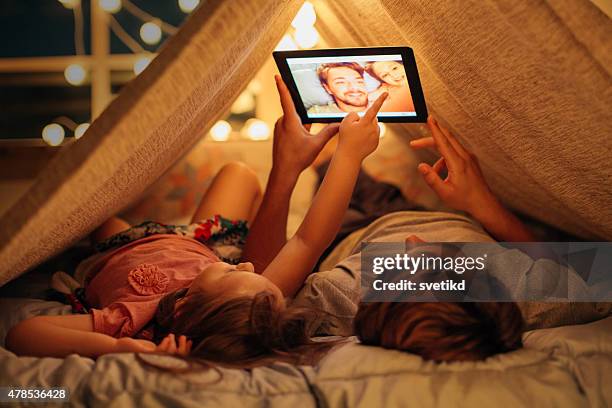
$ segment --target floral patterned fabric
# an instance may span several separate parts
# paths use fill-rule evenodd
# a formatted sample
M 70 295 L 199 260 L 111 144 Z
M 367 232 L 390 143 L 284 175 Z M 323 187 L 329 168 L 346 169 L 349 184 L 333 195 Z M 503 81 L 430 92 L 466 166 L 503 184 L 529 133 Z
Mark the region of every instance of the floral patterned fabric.
M 239 262 L 248 231 L 246 220 L 230 220 L 219 215 L 216 215 L 208 219 L 187 225 L 168 225 L 152 221 L 147 221 L 112 236 L 96 245 L 95 250 L 100 252 L 119 247 L 142 238 L 157 234 L 174 234 L 192 238 L 204 244 L 213 250 L 218 257 L 225 262 L 235 264 Z M 145 279 L 154 278 L 155 274 L 150 272 L 142 273 L 148 267 L 143 264 L 143 271 L 133 271 L 132 278 L 135 283 L 129 282 L 133 287 Z

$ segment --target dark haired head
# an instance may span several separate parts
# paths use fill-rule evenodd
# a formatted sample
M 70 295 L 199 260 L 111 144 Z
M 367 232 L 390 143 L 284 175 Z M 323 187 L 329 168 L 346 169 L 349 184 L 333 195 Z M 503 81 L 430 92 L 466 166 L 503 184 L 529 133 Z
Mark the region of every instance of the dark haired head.
M 355 332 L 363 344 L 405 351 L 419 355 L 425 359 L 437 361 L 465 361 L 482 360 L 493 355 L 510 351 L 522 347 L 521 337 L 524 325 L 523 319 L 519 309 L 515 303 L 507 302 L 467 303 L 435 302 L 361 303 L 355 321 Z

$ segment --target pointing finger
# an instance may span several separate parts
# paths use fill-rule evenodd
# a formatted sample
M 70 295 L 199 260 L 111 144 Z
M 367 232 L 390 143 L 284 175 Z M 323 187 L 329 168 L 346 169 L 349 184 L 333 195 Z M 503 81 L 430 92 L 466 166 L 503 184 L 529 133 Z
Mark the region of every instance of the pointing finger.
M 363 117 L 363 120 L 371 120 L 376 117 L 376 116 L 382 105 L 387 98 L 389 93 L 385 92 L 379 96 L 366 112 Z
M 342 121 L 344 123 L 352 123 L 359 120 L 359 117 L 357 113 L 355 112 L 349 112 Z

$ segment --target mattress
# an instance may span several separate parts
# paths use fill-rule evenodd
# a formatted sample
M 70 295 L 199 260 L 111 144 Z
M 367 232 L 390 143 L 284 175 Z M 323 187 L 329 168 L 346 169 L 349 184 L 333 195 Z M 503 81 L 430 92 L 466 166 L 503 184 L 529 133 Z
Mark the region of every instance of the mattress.
M 334 349 L 315 366 L 295 366 L 279 363 L 250 370 L 228 369 L 197 371 L 181 374 L 146 367 L 134 354 L 109 354 L 94 360 L 73 355 L 63 359 L 19 357 L 0 347 L 0 384 L 21 387 L 68 387 L 72 406 L 112 406 L 247 407 L 256 406 L 345 407 L 401 406 L 405 407 L 468 406 L 539 406 L 600 407 L 612 405 L 612 390 L 608 385 L 612 383 L 612 316 L 592 323 L 531 331 L 524 334 L 524 349 L 490 358 L 483 362 L 433 363 L 407 353 L 366 346 L 350 341 Z M 7 329 L 20 320 L 38 314 L 65 314 L 70 312 L 69 307 L 59 303 L 28 299 L 1 299 L 0 339 L 4 339 Z M 172 357 L 162 357 L 162 364 L 177 364 Z

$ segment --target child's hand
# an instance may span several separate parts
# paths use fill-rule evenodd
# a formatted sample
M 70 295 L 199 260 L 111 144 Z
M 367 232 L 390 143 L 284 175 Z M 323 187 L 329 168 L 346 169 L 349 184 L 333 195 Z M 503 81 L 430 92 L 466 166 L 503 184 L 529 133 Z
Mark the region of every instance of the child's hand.
M 350 112 L 343 120 L 340 125 L 339 135 L 338 151 L 344 151 L 353 157 L 361 161 L 377 148 L 379 141 L 379 135 L 380 131 L 376 116 L 381 106 L 389 94 L 385 92 L 379 96 L 361 118 L 356 112 Z
M 178 343 L 174 334 L 168 334 L 157 347 L 155 351 L 185 357 L 189 355 L 191 351 L 192 344 L 192 340 L 187 340 L 186 336 L 182 335 L 178 337 Z
M 277 120 L 274 130 L 273 153 L 273 167 L 280 171 L 286 176 L 297 176 L 312 163 L 324 146 L 338 131 L 339 124 L 329 124 L 316 134 L 310 134 L 310 125 L 302 125 L 300 117 L 297 113 L 292 99 L 288 89 L 280 76 L 276 75 L 275 78 L 283 112 L 283 116 Z
M 465 211 L 478 218 L 478 212 L 496 202 L 496 198 L 490 190 L 485 180 L 476 157 L 462 146 L 448 130 L 438 124 L 431 115 L 427 122 L 433 137 L 429 137 L 411 141 L 410 146 L 416 149 L 422 148 L 435 147 L 442 156 L 432 167 L 425 163 L 420 163 L 418 169 L 427 183 L 436 193 L 445 204 L 457 210 Z M 443 181 L 439 174 L 444 168 L 448 168 L 448 175 Z
M 121 353 L 123 352 L 130 353 L 147 353 L 160 352 L 173 355 L 188 356 L 191 350 L 192 342 L 187 340 L 186 336 L 179 336 L 178 341 L 178 345 L 174 334 L 168 334 L 159 345 L 147 340 L 127 337 L 120 338 L 116 340 L 115 352 Z
M 152 342 L 147 340 L 130 338 L 131 337 L 123 337 L 117 339 L 115 345 L 115 352 L 122 353 L 148 353 L 156 351 L 157 346 Z

